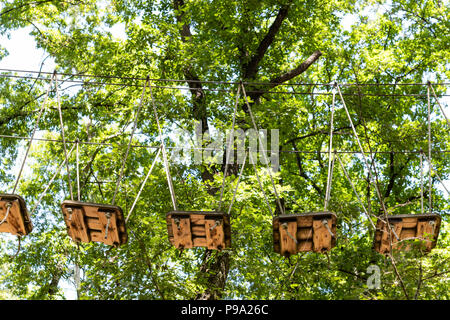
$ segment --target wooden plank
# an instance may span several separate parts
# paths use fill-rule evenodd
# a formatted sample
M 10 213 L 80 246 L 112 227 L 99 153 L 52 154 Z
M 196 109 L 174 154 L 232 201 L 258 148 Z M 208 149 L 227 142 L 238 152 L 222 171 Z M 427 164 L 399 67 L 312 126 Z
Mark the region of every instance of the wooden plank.
M 117 245 L 120 243 L 118 231 L 117 226 L 117 217 L 115 212 L 107 212 L 99 210 L 98 209 L 97 213 L 101 226 L 101 231 L 103 235 L 101 242 L 102 242 L 109 245 Z M 108 213 L 112 214 L 109 220 L 109 226 L 108 223 L 107 213 Z M 106 231 L 106 227 L 108 226 L 107 238 L 105 240 Z M 91 208 L 90 206 L 89 209 Z
M 331 249 L 331 236 L 328 230 L 324 224 L 323 225 L 322 220 L 314 220 L 313 223 L 313 250 L 316 252 L 322 252 L 325 250 L 327 251 Z M 327 223 L 331 231 L 331 220 L 327 218 Z
M 417 232 L 416 236 L 424 240 L 425 249 L 428 251 L 431 251 L 434 234 L 433 230 L 433 226 L 428 222 L 430 221 L 419 221 L 417 225 Z
M 69 221 L 70 214 L 66 210 L 66 215 L 67 223 L 70 229 L 70 235 L 74 241 L 78 242 L 79 241 L 87 243 L 91 241 L 87 226 L 84 220 L 84 211 L 80 208 L 72 208 L 71 220 Z
M 412 238 L 416 237 L 416 229 L 414 228 L 404 228 L 404 225 L 401 232 L 401 239 L 405 239 Z
M 299 228 L 297 232 L 297 239 L 301 240 L 305 240 L 312 239 L 313 237 L 313 229 L 311 228 Z
M 89 217 L 95 218 L 99 218 L 99 207 L 86 205 L 82 207 L 84 211 L 86 216 Z
M 402 224 L 403 228 L 416 228 L 417 224 L 417 220 L 419 220 L 415 217 L 410 217 L 412 218 L 403 218 L 402 220 Z
M 192 240 L 192 246 L 197 247 L 205 247 L 207 246 L 207 242 L 206 238 L 202 237 L 194 237 Z
M 102 229 L 102 225 L 98 217 L 86 217 L 86 220 L 85 218 L 88 227 L 90 230 L 94 230 L 101 231 Z
M 190 227 L 190 221 L 189 216 L 185 217 L 182 217 L 178 218 L 179 222 L 178 226 L 175 221 L 176 217 L 172 219 L 172 228 L 174 236 L 174 243 L 177 248 L 192 248 L 193 246 L 192 235 Z
M 190 217 L 190 223 L 193 225 L 204 225 L 205 223 L 205 219 L 204 215 L 196 214 L 191 214 L 191 215 L 187 217 Z
M 280 228 L 279 230 L 280 234 L 280 238 L 281 254 L 284 255 L 288 255 L 297 253 L 297 243 L 291 237 L 295 237 L 297 233 L 297 221 L 290 221 L 288 222 L 280 222 Z
M 298 243 L 297 250 L 300 252 L 306 252 L 313 251 L 313 242 L 312 240 L 308 240 L 306 241 L 301 241 Z
M 312 227 L 313 225 L 313 217 L 311 216 L 298 216 L 297 219 L 298 226 L 301 228 L 308 227 Z
M 202 237 L 206 237 L 206 229 L 205 231 L 206 226 L 204 225 L 193 225 L 191 224 L 192 235 L 195 236 Z
M 213 249 L 222 250 L 225 246 L 225 238 L 223 225 L 223 221 L 219 220 L 211 219 L 205 219 L 206 244 L 207 244 L 208 249 Z M 219 223 L 220 224 L 216 225 L 216 220 L 218 224 Z

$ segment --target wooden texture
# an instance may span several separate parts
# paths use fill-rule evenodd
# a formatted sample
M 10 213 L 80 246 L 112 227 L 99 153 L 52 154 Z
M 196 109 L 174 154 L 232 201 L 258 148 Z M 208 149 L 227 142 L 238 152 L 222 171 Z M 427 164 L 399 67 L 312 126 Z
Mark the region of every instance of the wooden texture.
M 172 220 L 172 227 L 174 240 L 174 244 L 177 248 L 181 249 L 188 248 L 192 248 L 193 246 L 191 228 L 190 220 L 189 217 L 182 217 L 173 219 Z
M 322 222 L 324 219 L 334 236 L 336 232 L 336 214 L 329 212 L 314 212 L 316 213 L 298 214 L 293 214 L 281 215 L 274 218 L 273 223 L 273 245 L 274 251 L 282 255 L 287 256 L 301 252 L 325 252 L 330 250 L 335 246 L 336 240 Z M 294 237 L 297 243 L 290 237 L 286 231 Z M 283 228 L 283 224 L 287 224 L 287 230 Z
M 229 216 L 221 212 L 180 211 L 173 211 L 166 214 L 166 220 L 169 240 L 171 244 L 180 249 L 182 248 L 203 247 L 214 250 L 222 250 L 231 246 L 231 228 L 229 220 Z M 175 223 L 177 218 L 181 223 Z M 181 224 L 182 219 L 183 223 Z
M 280 239 L 281 253 L 282 255 L 287 256 L 297 253 L 297 247 L 298 239 L 296 242 L 297 228 L 297 221 L 288 221 L 290 222 L 285 222 L 281 224 L 279 231 L 280 235 Z
M 426 252 L 430 252 L 435 246 L 439 232 L 441 219 L 439 215 L 433 214 L 424 214 L 422 215 L 406 215 L 388 216 L 388 220 L 399 239 L 397 239 L 393 232 L 391 234 L 392 250 L 398 250 L 407 251 L 414 247 L 411 241 L 421 241 L 422 245 L 422 249 Z M 388 254 L 391 250 L 387 225 L 383 220 L 379 219 L 377 223 L 373 246 L 374 250 L 382 254 Z
M 216 249 L 221 250 L 225 245 L 225 238 L 223 225 L 221 221 L 222 220 L 206 219 L 205 220 L 205 225 L 206 241 L 208 249 Z
M 119 246 L 127 242 L 128 238 L 124 219 L 122 209 L 117 206 L 81 202 L 68 200 L 63 202 L 62 209 L 69 236 L 76 242 L 101 242 L 113 246 Z M 109 224 L 108 221 L 108 214 L 109 215 Z
M 31 232 L 33 227 L 26 206 L 25 201 L 20 196 L 12 194 L 0 194 L 0 222 L 5 218 L 7 211 L 7 207 L 10 203 L 9 213 L 5 221 L 0 225 L 0 232 L 8 233 L 19 236 L 27 235 Z

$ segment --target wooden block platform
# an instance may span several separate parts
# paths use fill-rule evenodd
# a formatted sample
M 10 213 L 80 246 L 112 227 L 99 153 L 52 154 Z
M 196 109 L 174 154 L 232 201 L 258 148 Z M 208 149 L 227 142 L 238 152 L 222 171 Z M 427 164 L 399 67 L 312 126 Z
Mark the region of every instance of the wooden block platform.
M 13 194 L 0 194 L 0 221 L 3 221 L 7 212 L 8 205 L 10 208 L 7 219 L 0 225 L 0 232 L 11 233 L 11 234 L 21 236 L 29 234 L 33 228 L 31 220 L 24 200 L 21 196 Z
M 301 252 L 325 252 L 330 250 L 335 246 L 336 240 L 336 222 L 337 218 L 334 213 L 325 211 L 326 212 L 314 212 L 302 214 L 287 214 L 274 217 L 273 222 L 273 239 L 274 251 L 284 256 L 289 256 Z M 324 223 L 328 224 L 328 229 Z M 333 236 L 330 234 L 329 230 L 332 232 Z
M 76 242 L 102 242 L 108 245 L 119 246 L 127 242 L 128 238 L 122 209 L 117 206 L 66 200 L 61 205 L 69 236 Z M 107 237 L 105 238 L 107 224 L 108 228 Z M 108 215 L 110 220 L 108 226 Z
M 205 247 L 209 249 L 222 250 L 231 246 L 231 229 L 229 216 L 222 212 L 204 211 L 172 211 L 166 214 L 167 225 L 169 240 L 175 247 L 182 249 L 196 247 Z
M 406 241 L 408 240 L 421 240 L 423 245 L 422 248 L 425 252 L 429 252 L 435 247 L 439 233 L 441 221 L 441 217 L 436 214 L 413 214 L 409 215 L 394 215 L 388 216 L 388 221 L 391 226 L 391 230 L 392 250 L 408 250 L 411 248 L 411 244 Z M 389 230 L 387 224 L 383 221 L 383 217 L 377 221 L 373 247 L 378 253 L 386 254 L 390 252 L 389 235 Z

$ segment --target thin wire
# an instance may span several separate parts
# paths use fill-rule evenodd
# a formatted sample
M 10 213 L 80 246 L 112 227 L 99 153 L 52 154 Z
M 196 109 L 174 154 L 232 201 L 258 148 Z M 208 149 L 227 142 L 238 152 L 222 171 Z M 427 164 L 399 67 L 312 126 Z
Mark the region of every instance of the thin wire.
M 37 130 L 39 122 L 43 113 L 48 97 L 53 80 L 53 76 L 50 82 L 41 107 L 37 118 L 34 127 L 30 140 L 29 144 L 20 168 L 12 193 L 14 194 L 18 185 L 24 166 L 30 150 L 34 137 L 35 134 Z
M 450 194 L 450 192 L 445 185 L 443 181 L 436 170 L 435 170 L 433 166 L 426 156 L 425 154 L 425 159 L 426 159 L 429 165 L 429 166 L 431 169 L 435 174 L 438 179 L 446 191 L 449 196 Z
M 132 131 L 128 145 L 124 158 L 123 158 L 121 170 L 119 176 L 115 190 L 112 201 L 113 206 L 114 205 L 119 188 L 124 174 L 124 170 L 128 156 L 130 149 L 132 141 L 133 136 L 137 127 L 137 125 L 139 114 L 143 104 L 145 96 L 146 87 L 149 83 L 149 81 L 147 81 L 144 86 L 142 93 L 141 98 L 135 117 Z
M 234 108 L 232 120 L 232 125 L 230 135 L 228 139 L 227 148 L 226 160 L 225 164 L 223 180 L 221 188 L 220 196 L 219 200 L 218 211 L 220 211 L 221 210 L 224 191 L 226 178 L 228 169 L 229 159 L 230 161 L 231 150 L 233 146 L 234 138 L 234 131 L 237 108 L 239 102 L 240 90 L 240 86 L 238 86 Z
M 328 96 L 332 93 L 322 92 L 306 92 L 286 91 L 256 90 L 247 91 L 250 94 L 277 94 L 300 95 L 304 95 L 309 96 L 313 95 L 324 96 Z M 383 94 L 361 93 L 343 93 L 342 96 L 374 97 L 425 97 L 427 94 Z M 79 84 L 85 86 L 89 85 L 98 86 L 102 86 L 107 85 L 112 86 L 133 87 L 138 88 L 143 86 L 138 84 L 120 83 L 89 82 L 77 80 L 64 79 L 64 82 Z M 176 90 L 196 91 L 227 92 L 229 93 L 233 91 L 228 89 L 209 88 L 205 87 L 201 88 L 195 88 L 175 86 L 156 86 L 155 84 L 154 88 Z M 0 74 L 0 77 L 25 79 L 40 80 L 49 81 L 45 78 Z M 450 95 L 444 94 L 439 97 L 450 97 Z
M 384 213 L 387 220 L 387 211 L 385 207 L 384 201 L 382 199 L 381 193 L 376 182 L 373 177 L 372 171 L 369 165 L 362 146 L 355 128 L 344 99 L 341 93 L 340 89 L 339 84 L 336 84 L 337 89 L 341 98 L 344 108 L 345 111 L 348 118 L 354 134 L 356 138 L 359 147 L 362 153 L 361 153 L 364 160 L 365 164 L 368 169 L 369 175 L 371 180 L 374 185 L 379 199 Z
M 58 82 L 56 73 L 55 69 L 54 76 L 55 82 L 55 86 L 57 101 L 57 105 L 59 116 L 61 131 L 62 138 L 63 144 L 64 154 L 66 161 L 66 168 L 68 180 L 70 197 L 71 197 L 72 202 L 74 200 L 73 193 L 72 184 L 71 180 L 69 164 L 67 152 L 67 148 L 65 138 L 64 126 L 61 108 L 61 103 L 58 88 Z
M 263 147 L 263 145 L 260 134 L 259 133 L 259 128 L 257 127 L 255 119 L 252 112 L 251 107 L 248 101 L 244 85 L 242 83 L 242 88 L 245 101 L 254 127 L 255 131 L 258 136 L 259 145 Z M 262 152 L 266 166 L 267 166 L 268 171 L 274 191 L 278 205 L 282 214 L 284 214 L 284 210 L 281 204 L 278 193 L 276 189 L 275 183 L 272 176 L 270 167 L 269 166 L 269 162 L 266 155 L 266 152 Z
M 265 199 L 265 202 L 270 213 L 273 218 L 274 216 L 274 215 L 270 206 L 267 196 L 265 192 L 262 184 L 259 177 L 255 163 L 252 156 L 252 152 L 249 152 L 249 161 L 252 163 L 258 183 Z
M 106 75 L 99 75 L 74 73 L 57 73 L 63 76 L 96 78 L 107 79 L 136 80 L 145 80 L 147 78 L 126 76 Z M 226 84 L 235 85 L 241 83 L 237 81 L 228 81 L 206 80 L 166 79 L 148 79 L 153 82 L 175 82 L 198 83 L 221 84 Z M 287 86 L 330 86 L 330 83 L 289 83 L 267 82 L 248 82 L 241 82 L 246 85 Z M 387 83 L 383 84 L 377 83 L 341 83 L 340 86 L 422 86 L 427 84 L 425 83 Z M 0 68 L 0 71 L 5 72 L 33 73 L 38 74 L 52 74 L 52 72 L 39 71 L 18 69 Z M 436 83 L 436 85 L 444 86 L 446 85 L 450 85 L 450 83 Z
M 157 161 L 162 148 L 160 148 L 157 153 L 147 174 L 141 186 L 129 212 L 128 215 L 125 220 L 125 223 L 127 223 L 134 209 L 137 202 L 146 183 Z
M 332 146 L 333 138 L 334 122 L 335 100 L 335 90 L 333 87 L 332 107 L 331 111 L 330 130 L 330 135 L 328 153 L 328 166 L 327 183 L 326 190 L 324 207 L 324 211 L 327 211 L 330 195 L 331 190 L 332 174 L 333 170 L 332 165 L 332 161 L 334 162 L 334 154 L 332 159 Z
M 76 165 L 77 183 L 77 200 L 80 201 L 81 201 L 81 196 L 80 183 L 79 166 L 79 142 L 77 138 L 76 143 Z
M 352 188 L 357 199 L 363 209 L 363 210 L 371 224 L 374 229 L 376 229 L 375 225 L 371 219 L 370 215 L 359 195 L 347 171 L 344 166 L 342 161 L 340 157 L 336 153 L 336 156 L 345 175 Z
M 67 162 L 68 160 L 67 161 L 68 158 L 65 158 L 61 163 L 48 183 L 46 187 L 39 197 L 38 200 L 31 211 L 30 215 L 32 215 L 40 203 L 50 187 L 53 182 L 58 174 L 59 174 L 62 168 Z M 74 149 L 75 146 L 73 146 L 70 150 L 68 154 L 68 157 L 69 157 Z
M 450 121 L 447 116 L 442 106 L 439 101 L 437 96 L 433 87 L 430 82 L 429 87 L 431 88 L 436 101 L 440 109 L 446 120 L 448 126 L 450 129 Z
M 150 83 L 149 89 L 150 87 L 150 92 L 152 103 L 153 109 L 157 124 L 158 128 L 159 136 L 162 148 L 162 153 L 165 170 L 170 193 L 173 207 L 176 212 L 177 209 L 176 196 L 172 182 L 172 178 L 171 178 L 169 165 L 166 152 L 164 141 L 162 134 L 162 131 L 154 99 L 152 90 L 152 86 Z
M 431 162 L 431 111 L 430 92 L 430 88 L 431 84 L 432 83 L 428 82 L 427 91 L 427 98 L 428 106 L 427 110 L 428 110 L 427 114 L 428 122 L 428 157 L 430 164 Z M 432 214 L 432 183 L 431 170 L 429 170 L 429 214 Z
M 420 154 L 420 150 L 401 150 L 399 151 L 364 151 L 364 153 L 377 155 L 378 154 Z M 295 150 L 279 150 L 280 153 L 290 153 L 295 154 L 295 153 L 318 154 L 316 153 L 324 154 L 328 154 L 328 151 Z M 98 145 L 108 147 L 113 147 L 117 145 L 110 143 L 93 142 L 85 141 L 79 141 L 79 145 Z M 35 138 L 32 140 L 39 141 L 61 143 L 63 143 L 63 140 L 44 138 Z M 21 139 L 26 140 L 30 140 L 30 137 L 7 135 L 0 135 L 0 138 Z M 141 145 L 131 145 L 132 148 L 152 148 L 157 149 L 161 146 L 147 145 L 143 144 Z M 335 151 L 340 154 L 361 154 L 361 151 L 343 150 Z M 223 149 L 203 147 L 205 148 L 192 147 L 191 150 L 200 150 L 219 151 Z M 438 154 L 439 153 L 450 153 L 450 150 L 432 150 L 432 153 Z M 66 144 L 76 144 L 76 141 L 70 141 L 66 140 Z M 166 147 L 166 149 L 182 149 L 184 148 L 178 147 Z M 273 150 L 259 150 L 262 152 L 268 152 Z
M 243 171 L 245 167 L 247 157 L 247 153 L 246 152 L 243 162 L 238 178 L 233 195 L 230 205 L 228 209 L 228 215 L 230 215 L 232 208 L 237 192 L 241 177 L 243 173 Z M 219 210 L 220 212 L 220 209 Z
M 423 180 L 424 174 L 423 162 L 423 153 L 420 153 L 420 170 L 421 168 L 420 175 L 420 179 L 421 183 L 420 187 L 421 205 L 421 214 L 425 213 L 424 212 L 424 199 L 423 194 L 424 196 L 423 189 Z

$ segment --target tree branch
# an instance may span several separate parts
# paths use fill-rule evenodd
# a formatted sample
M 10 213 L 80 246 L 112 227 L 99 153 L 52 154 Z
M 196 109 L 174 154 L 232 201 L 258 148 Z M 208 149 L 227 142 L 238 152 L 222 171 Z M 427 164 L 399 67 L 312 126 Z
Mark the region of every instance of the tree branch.
M 273 42 L 276 35 L 279 31 L 283 21 L 284 21 L 287 16 L 289 9 L 289 5 L 285 5 L 280 8 L 276 17 L 274 21 L 270 27 L 267 33 L 260 43 L 255 53 L 247 64 L 244 65 L 244 71 L 243 75 L 244 79 L 253 79 L 256 75 L 258 71 L 258 67 L 260 62 L 263 58 L 266 52 L 269 47 Z

